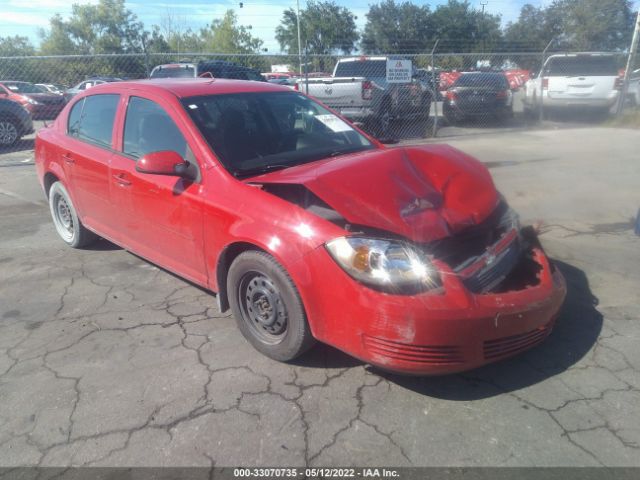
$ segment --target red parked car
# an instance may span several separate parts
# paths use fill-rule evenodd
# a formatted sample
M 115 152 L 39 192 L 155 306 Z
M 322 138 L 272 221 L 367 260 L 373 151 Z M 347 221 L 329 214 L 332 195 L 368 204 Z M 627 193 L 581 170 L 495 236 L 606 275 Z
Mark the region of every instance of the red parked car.
M 39 179 L 48 197 L 57 233 L 72 247 L 84 247 L 99 235 L 216 293 L 221 310 L 232 309 L 242 334 L 260 351 L 275 360 L 290 361 L 311 347 L 316 339 L 385 369 L 412 374 L 439 374 L 470 369 L 514 354 L 541 342 L 550 331 L 566 292 L 563 278 L 546 257 L 531 229 L 521 229 L 516 216 L 498 193 L 485 166 L 467 155 L 446 145 L 386 148 L 304 94 L 267 83 L 214 79 L 160 80 L 103 84 L 75 97 L 52 126 L 40 130 L 36 140 L 36 163 Z
M 0 98 L 4 98 L 18 102 L 31 113 L 33 119 L 39 119 L 43 120 L 54 119 L 64 107 L 66 102 L 62 95 L 49 92 L 42 88 L 28 82 L 14 81 L 0 81 Z

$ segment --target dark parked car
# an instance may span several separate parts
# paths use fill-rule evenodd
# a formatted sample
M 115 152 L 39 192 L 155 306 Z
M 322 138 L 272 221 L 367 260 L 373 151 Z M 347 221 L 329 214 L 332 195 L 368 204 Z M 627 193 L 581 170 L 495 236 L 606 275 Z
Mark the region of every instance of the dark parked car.
M 216 60 L 214 61 L 204 61 L 197 64 L 189 63 L 178 63 L 159 65 L 154 68 L 150 74 L 150 78 L 186 78 L 207 77 L 259 81 L 265 82 L 267 80 L 257 70 L 230 62 L 224 61 Z
M 493 72 L 468 72 L 461 75 L 446 92 L 443 107 L 443 113 L 446 120 L 452 124 L 468 118 L 485 116 L 492 117 L 502 120 L 513 116 L 513 95 L 507 78 L 503 73 Z
M 30 112 L 33 119 L 54 119 L 63 108 L 66 103 L 63 98 L 59 95 L 51 93 L 31 83 L 19 81 L 0 81 L 0 96 L 19 103 Z
M 121 81 L 122 79 L 115 77 L 91 77 L 84 80 L 73 87 L 66 90 L 64 94 L 64 97 L 67 102 L 76 95 L 92 87 L 100 84 Z
M 0 148 L 5 147 L 9 147 L 19 140 L 23 136 L 34 132 L 31 114 L 22 106 L 17 102 L 10 100 L 0 98 Z

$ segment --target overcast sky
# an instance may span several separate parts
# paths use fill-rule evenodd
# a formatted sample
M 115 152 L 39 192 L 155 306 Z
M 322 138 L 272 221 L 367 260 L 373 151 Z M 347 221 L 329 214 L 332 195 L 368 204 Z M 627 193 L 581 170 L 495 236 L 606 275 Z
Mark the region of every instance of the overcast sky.
M 222 16 L 227 9 L 235 9 L 241 24 L 251 26 L 254 35 L 264 40 L 268 52 L 277 53 L 280 49 L 273 32 L 281 19 L 283 10 L 290 7 L 295 7 L 295 0 L 249 0 L 244 2 L 244 7 L 240 10 L 238 1 L 185 0 L 172 2 L 168 0 L 134 0 L 126 2 L 127 8 L 134 12 L 148 29 L 152 24 L 161 24 L 162 18 L 170 14 L 186 27 L 198 28 Z M 69 15 L 72 3 L 95 3 L 99 0 L 80 0 L 76 2 L 72 0 L 0 0 L 0 36 L 15 35 L 27 36 L 38 45 L 37 31 L 39 27 L 47 28 L 49 18 L 58 12 L 64 17 Z M 516 19 L 522 5 L 528 3 L 539 5 L 550 4 L 550 0 L 473 0 L 469 3 L 480 10 L 485 2 L 485 12 L 502 15 L 503 24 Z M 356 24 L 360 30 L 364 27 L 369 4 L 378 2 L 374 0 L 337 0 L 338 4 L 348 7 L 357 17 Z M 428 4 L 433 8 L 447 0 L 420 1 L 416 0 L 415 4 Z M 307 0 L 300 0 L 300 7 L 304 8 Z M 640 5 L 638 0 L 635 5 Z

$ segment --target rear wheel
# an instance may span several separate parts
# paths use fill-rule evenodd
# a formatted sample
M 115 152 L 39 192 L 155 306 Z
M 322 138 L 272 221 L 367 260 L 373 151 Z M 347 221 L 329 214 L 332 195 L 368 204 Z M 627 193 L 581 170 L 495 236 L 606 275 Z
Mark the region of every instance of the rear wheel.
M 90 244 L 97 239 L 97 235 L 85 228 L 79 219 L 75 208 L 66 189 L 60 181 L 53 183 L 49 191 L 49 205 L 54 225 L 58 234 L 63 241 L 73 248 L 80 248 Z
M 302 302 L 295 286 L 285 269 L 269 254 L 259 251 L 248 251 L 240 254 L 232 263 L 227 278 L 227 289 L 232 310 L 241 333 L 258 351 L 271 358 L 280 361 L 289 361 L 299 356 L 313 346 L 315 342 L 310 330 Z
M 455 113 L 454 113 L 450 107 L 443 107 L 443 117 L 446 123 L 451 126 L 454 126 L 461 122 L 461 118 Z

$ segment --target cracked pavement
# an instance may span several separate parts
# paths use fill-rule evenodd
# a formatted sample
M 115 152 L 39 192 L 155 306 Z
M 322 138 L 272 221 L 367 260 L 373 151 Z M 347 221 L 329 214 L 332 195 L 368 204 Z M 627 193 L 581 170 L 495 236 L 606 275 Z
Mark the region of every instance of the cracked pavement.
M 489 163 L 497 184 L 525 222 L 543 221 L 542 242 L 568 280 L 568 297 L 553 333 L 542 345 L 518 357 L 460 375 L 426 378 L 401 377 L 376 370 L 330 347 L 320 345 L 294 363 L 282 365 L 259 354 L 243 339 L 230 315 L 218 313 L 214 296 L 103 240 L 90 250 L 71 250 L 57 238 L 32 165 L 0 162 L 0 415 L 0 466 L 348 466 L 640 466 L 640 288 L 640 239 L 632 233 L 632 219 L 640 205 L 640 166 L 636 160 L 639 131 L 592 128 L 463 137 L 449 142 Z

